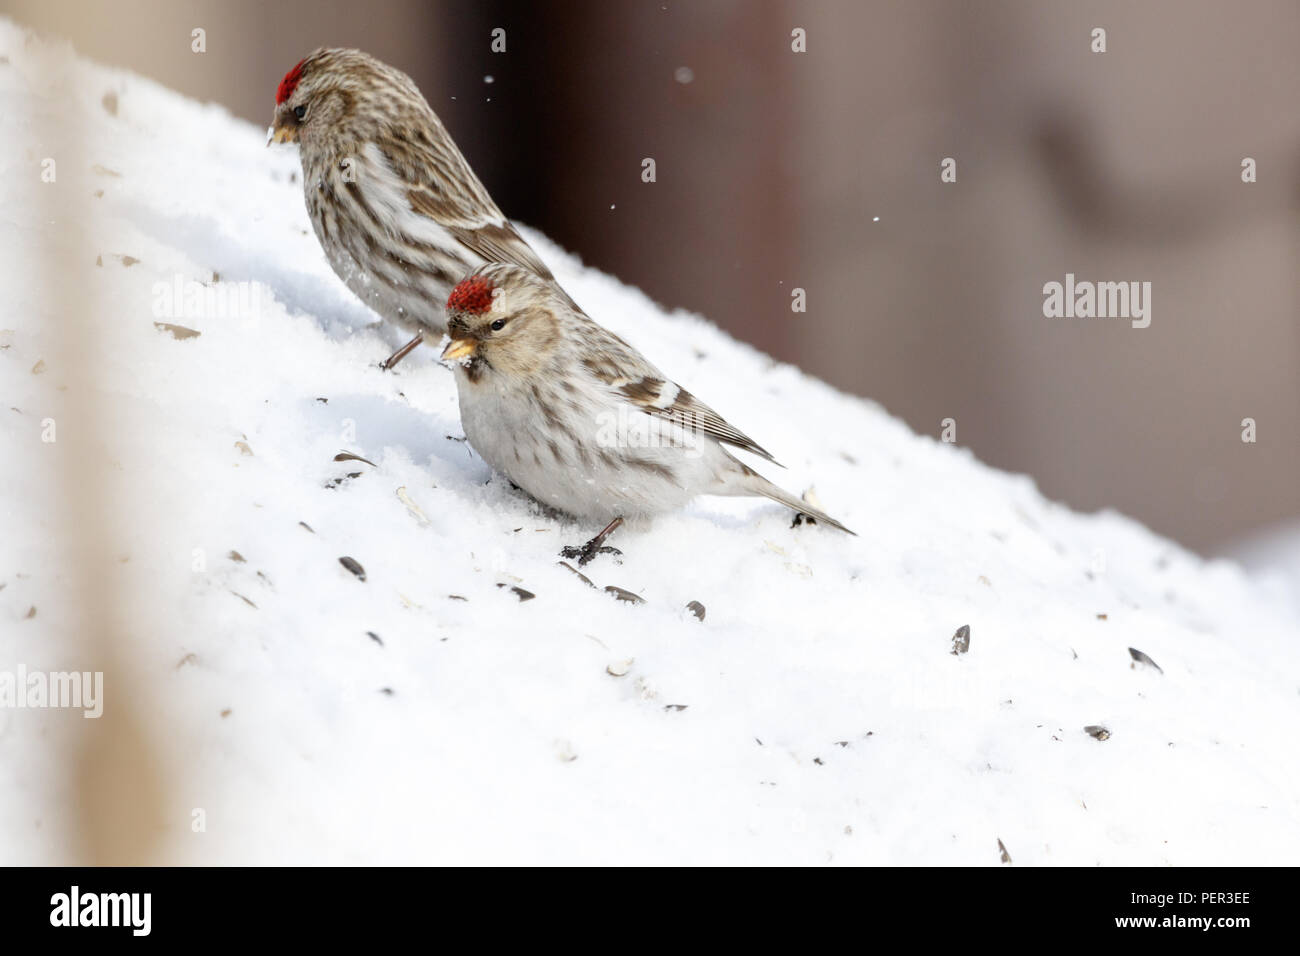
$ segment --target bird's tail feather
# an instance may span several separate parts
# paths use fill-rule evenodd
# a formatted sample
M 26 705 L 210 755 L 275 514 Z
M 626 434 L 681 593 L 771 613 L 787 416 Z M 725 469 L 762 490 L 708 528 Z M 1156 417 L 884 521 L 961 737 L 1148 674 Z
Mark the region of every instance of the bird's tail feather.
M 752 493 L 764 496 L 808 517 L 852 535 L 857 534 L 837 520 L 793 495 L 749 469 L 745 469 L 750 471 Z

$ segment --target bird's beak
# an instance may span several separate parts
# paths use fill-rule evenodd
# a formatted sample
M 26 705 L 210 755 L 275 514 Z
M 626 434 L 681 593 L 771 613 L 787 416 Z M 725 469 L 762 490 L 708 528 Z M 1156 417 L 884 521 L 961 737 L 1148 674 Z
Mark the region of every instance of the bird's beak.
M 278 116 L 274 125 L 268 132 L 268 138 L 267 145 L 290 143 L 295 143 L 299 141 L 298 130 L 296 124 L 282 122 Z
M 445 361 L 458 360 L 467 357 L 471 357 L 477 355 L 478 344 L 475 340 L 467 338 L 452 339 L 441 355 L 441 359 Z

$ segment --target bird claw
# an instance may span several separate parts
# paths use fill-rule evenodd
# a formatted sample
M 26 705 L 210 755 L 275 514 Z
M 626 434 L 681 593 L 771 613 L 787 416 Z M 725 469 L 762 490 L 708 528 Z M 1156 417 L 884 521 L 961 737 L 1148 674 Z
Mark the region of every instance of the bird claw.
M 379 367 L 381 371 L 390 371 L 394 367 L 423 341 L 423 333 L 420 333 L 396 351 L 381 363 Z
M 567 546 L 561 549 L 560 556 L 569 559 L 577 559 L 579 566 L 584 566 L 589 563 L 599 554 L 607 554 L 621 555 L 622 551 L 614 547 L 600 544 L 600 538 L 594 538 L 581 547 Z
M 619 516 L 614 518 L 605 528 L 581 547 L 564 547 L 560 553 L 562 557 L 578 560 L 579 566 L 584 566 L 594 559 L 598 554 L 607 553 L 618 555 L 623 553 L 618 549 L 603 544 L 613 531 L 623 524 L 623 518 Z

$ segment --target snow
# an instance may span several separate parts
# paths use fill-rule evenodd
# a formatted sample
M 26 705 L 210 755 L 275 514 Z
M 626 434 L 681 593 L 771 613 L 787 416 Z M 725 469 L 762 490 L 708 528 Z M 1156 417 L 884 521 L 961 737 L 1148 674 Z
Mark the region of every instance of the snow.
M 10 129 L 0 165 L 0 277 L 8 304 L 0 318 L 0 434 L 7 472 L 0 498 L 0 670 L 75 667 L 76 595 L 67 595 L 69 548 L 54 534 L 59 446 L 41 443 L 42 421 L 69 388 L 94 400 L 108 480 L 114 562 L 105 568 L 143 688 L 133 702 L 172 777 L 162 808 L 163 862 L 999 864 L 999 838 L 1016 864 L 1289 864 L 1300 854 L 1299 683 L 1295 594 L 1227 562 L 1206 562 L 1117 513 L 1081 515 L 1043 499 L 1029 478 L 1002 473 L 732 339 L 697 315 L 671 313 L 528 231 L 563 285 L 593 314 L 776 454 L 789 470 L 763 470 L 796 493 L 814 484 L 822 504 L 862 536 L 792 524 L 787 510 L 758 500 L 699 499 L 689 510 L 616 535 L 623 554 L 587 566 L 594 590 L 558 563 L 557 551 L 597 530 L 545 514 L 488 469 L 462 440 L 452 376 L 426 345 L 391 374 L 376 368 L 402 335 L 384 330 L 331 272 L 308 225 L 292 148 L 265 148 L 265 131 L 128 74 L 96 66 L 0 20 L 0 103 Z M 0 791 L 0 864 L 69 863 L 73 793 L 51 742 L 90 733 L 78 712 L 0 708 L 0 760 L 14 780 Z M 86 212 L 77 231 L 92 255 L 59 263 L 58 280 L 86 290 L 98 308 L 92 381 L 69 381 L 59 363 L 62 320 L 40 270 L 62 241 L 42 212 L 42 190 L 60 190 Z M 200 282 L 257 303 L 237 316 L 155 311 L 175 283 Z M 86 162 L 59 162 L 57 183 L 40 182 L 40 161 L 77 141 Z M 971 627 L 970 652 L 950 653 L 958 626 Z M 1164 670 L 1134 665 L 1127 648 L 1139 648 Z M 639 594 L 642 605 L 614 600 L 607 584 Z M 364 582 L 339 563 L 345 555 L 364 566 Z M 178 340 L 155 321 L 200 332 Z M 205 811 L 206 832 L 191 830 L 193 809 Z M 333 460 L 344 449 L 375 463 Z

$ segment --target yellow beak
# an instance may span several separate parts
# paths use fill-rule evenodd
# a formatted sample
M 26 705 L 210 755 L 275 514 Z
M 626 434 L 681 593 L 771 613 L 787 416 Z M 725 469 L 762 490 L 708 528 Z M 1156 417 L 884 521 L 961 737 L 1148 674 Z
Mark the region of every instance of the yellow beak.
M 474 339 L 453 339 L 444 350 L 441 355 L 441 359 L 445 361 L 456 360 L 476 355 L 478 344 Z
M 279 125 L 270 130 L 267 145 L 276 144 L 293 143 L 298 142 L 297 128 L 286 125 Z

